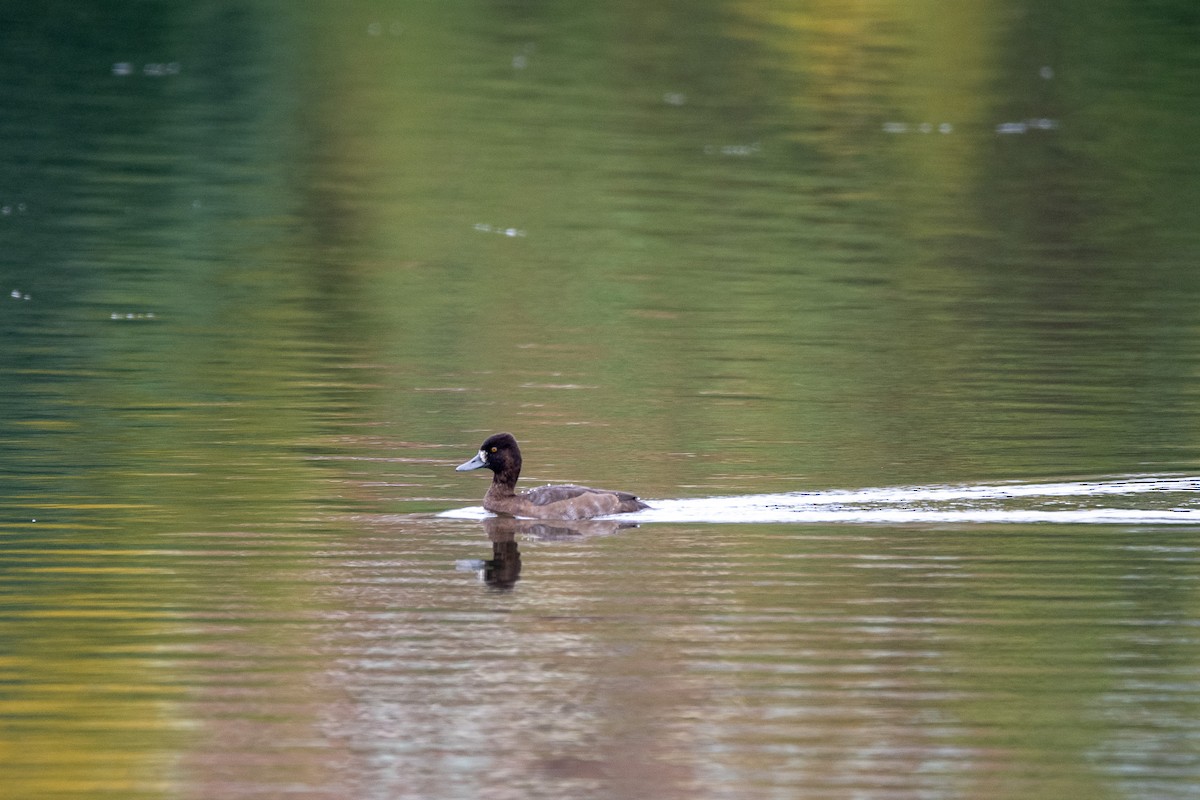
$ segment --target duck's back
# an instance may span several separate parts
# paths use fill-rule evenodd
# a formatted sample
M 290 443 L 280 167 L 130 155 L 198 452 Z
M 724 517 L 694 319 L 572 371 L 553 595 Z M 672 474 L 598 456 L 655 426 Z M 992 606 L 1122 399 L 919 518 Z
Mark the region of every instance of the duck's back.
M 575 485 L 549 485 L 517 493 L 509 498 L 498 499 L 497 507 L 491 507 L 485 501 L 485 507 L 494 512 L 545 519 L 583 519 L 620 513 L 625 513 L 650 508 L 632 493 L 599 489 Z

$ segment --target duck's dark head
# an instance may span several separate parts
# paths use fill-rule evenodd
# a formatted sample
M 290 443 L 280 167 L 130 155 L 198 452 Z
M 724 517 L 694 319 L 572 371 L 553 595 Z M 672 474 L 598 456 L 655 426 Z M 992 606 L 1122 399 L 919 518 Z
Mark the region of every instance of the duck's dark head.
M 511 476 L 514 483 L 521 470 L 521 454 L 515 438 L 510 433 L 499 433 L 486 438 L 474 458 L 456 467 L 456 471 L 469 471 L 485 467 L 491 470 L 497 475 Z

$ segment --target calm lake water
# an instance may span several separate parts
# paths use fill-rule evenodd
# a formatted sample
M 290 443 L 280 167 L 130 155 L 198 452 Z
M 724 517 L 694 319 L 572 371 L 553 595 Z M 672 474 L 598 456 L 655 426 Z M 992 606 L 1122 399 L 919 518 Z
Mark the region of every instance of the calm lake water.
M 1200 16 L 1191 0 L 1143 4 L 611 3 L 585 8 L 516 4 L 350 2 L 316 5 L 264 2 L 12 4 L 0 14 L 0 754 L 0 784 L 11 798 L 700 798 L 1200 798 L 1200 119 Z M 627 520 L 564 525 L 492 518 L 478 508 L 487 480 L 452 470 L 496 430 L 512 430 L 525 448 L 525 482 L 573 481 L 636 491 L 654 507 Z

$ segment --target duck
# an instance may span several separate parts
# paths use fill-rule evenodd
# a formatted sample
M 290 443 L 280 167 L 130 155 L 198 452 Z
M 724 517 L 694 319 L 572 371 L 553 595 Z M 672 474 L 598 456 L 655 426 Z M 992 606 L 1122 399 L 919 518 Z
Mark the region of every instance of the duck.
M 515 488 L 522 467 L 522 455 L 516 439 L 511 433 L 498 433 L 488 437 L 473 458 L 456 467 L 460 472 L 486 468 L 493 472 L 493 480 L 483 500 L 483 507 L 493 513 L 506 516 L 542 519 L 577 520 L 636 511 L 651 508 L 632 493 L 572 485 L 550 485 L 518 492 Z

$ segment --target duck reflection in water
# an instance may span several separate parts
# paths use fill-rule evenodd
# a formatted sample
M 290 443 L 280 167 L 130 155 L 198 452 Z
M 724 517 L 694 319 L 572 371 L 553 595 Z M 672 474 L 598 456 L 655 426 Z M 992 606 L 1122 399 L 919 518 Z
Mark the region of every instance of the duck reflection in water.
M 480 577 L 490 586 L 500 589 L 511 590 L 519 579 L 521 568 L 521 556 L 517 541 L 517 535 L 541 541 L 556 541 L 611 534 L 626 528 L 637 528 L 638 524 L 611 520 L 556 520 L 552 522 L 541 520 L 516 518 L 508 516 L 495 516 L 483 520 L 483 525 L 493 546 L 493 559 L 484 562 Z

